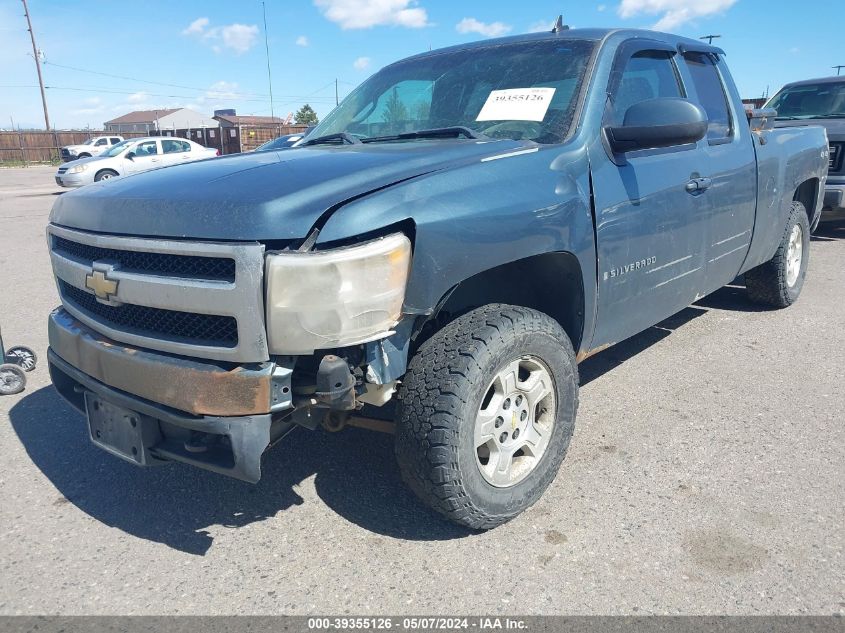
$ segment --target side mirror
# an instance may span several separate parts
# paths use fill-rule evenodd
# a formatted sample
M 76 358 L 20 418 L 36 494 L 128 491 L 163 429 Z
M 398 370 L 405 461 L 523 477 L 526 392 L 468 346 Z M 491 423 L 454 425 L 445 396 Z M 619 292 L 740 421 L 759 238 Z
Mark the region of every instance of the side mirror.
M 641 149 L 658 148 L 694 143 L 703 138 L 707 131 L 708 123 L 707 116 L 701 107 L 685 99 L 679 98 L 657 98 L 642 101 L 630 106 L 626 112 L 622 126 L 610 126 L 606 128 L 607 138 L 613 150 L 620 153 Z
M 135 157 L 136 156 L 134 152 L 130 151 L 125 155 L 125 158 L 131 161 L 133 161 Z

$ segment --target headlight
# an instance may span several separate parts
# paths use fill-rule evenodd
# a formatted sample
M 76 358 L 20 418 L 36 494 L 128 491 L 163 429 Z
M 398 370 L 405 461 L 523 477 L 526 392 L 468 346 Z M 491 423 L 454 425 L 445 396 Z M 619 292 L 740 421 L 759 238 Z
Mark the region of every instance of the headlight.
M 387 237 L 359 245 L 320 252 L 274 254 L 266 257 L 266 314 L 269 348 L 275 354 L 311 354 L 314 350 L 353 345 L 377 339 L 388 333 L 400 318 L 411 258 L 410 240 L 404 234 L 394 234 Z
M 88 169 L 88 164 L 82 164 L 74 166 L 67 171 L 68 174 L 74 174 L 83 172 Z

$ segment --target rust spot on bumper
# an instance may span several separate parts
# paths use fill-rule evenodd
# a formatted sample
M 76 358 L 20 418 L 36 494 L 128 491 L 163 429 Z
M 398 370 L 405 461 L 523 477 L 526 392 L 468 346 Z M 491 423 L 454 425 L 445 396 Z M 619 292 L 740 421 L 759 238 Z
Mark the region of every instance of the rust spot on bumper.
M 57 309 L 50 315 L 48 327 L 50 348 L 63 360 L 93 378 L 109 386 L 169 407 L 197 415 L 220 416 L 240 416 L 265 414 L 270 411 L 272 362 L 227 368 L 226 364 L 179 357 L 156 353 L 125 345 L 106 338 L 79 322 L 63 309 Z

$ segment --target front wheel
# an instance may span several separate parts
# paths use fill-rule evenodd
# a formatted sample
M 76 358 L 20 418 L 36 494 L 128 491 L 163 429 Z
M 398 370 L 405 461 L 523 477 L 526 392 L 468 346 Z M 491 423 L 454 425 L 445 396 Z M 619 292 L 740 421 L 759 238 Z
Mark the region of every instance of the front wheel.
M 109 169 L 104 169 L 96 174 L 94 180 L 97 182 L 104 180 L 110 179 L 118 176 L 117 172 Z
M 16 365 L 12 364 L 2 364 L 0 367 L 0 395 L 11 395 L 16 394 L 24 390 L 26 383 L 26 377 L 22 369 Z
M 573 432 L 578 400 L 577 364 L 570 340 L 558 323 L 545 314 L 526 308 L 494 304 L 476 309 L 448 324 L 423 344 L 412 359 L 399 393 L 395 442 L 396 454 L 404 481 L 428 505 L 460 525 L 476 529 L 490 529 L 508 521 L 535 503 L 553 480 L 566 453 Z
M 756 302 L 777 308 L 785 308 L 794 303 L 800 294 L 804 283 L 809 256 L 810 238 L 810 229 L 806 210 L 801 202 L 793 201 L 781 241 L 772 259 L 746 272 L 745 276 L 746 288 L 750 298 Z

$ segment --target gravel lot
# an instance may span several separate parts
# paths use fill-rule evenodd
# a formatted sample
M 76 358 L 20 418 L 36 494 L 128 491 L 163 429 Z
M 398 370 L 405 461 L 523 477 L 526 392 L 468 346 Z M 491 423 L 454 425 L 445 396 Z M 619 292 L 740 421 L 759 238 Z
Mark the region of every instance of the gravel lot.
M 58 192 L 51 179 L 55 168 L 0 169 L 0 320 L 6 345 L 34 346 L 42 360 L 24 394 L 0 398 L 0 614 L 381 614 L 650 614 L 816 614 L 845 613 L 845 511 L 845 397 L 842 390 L 845 343 L 845 225 L 826 228 L 813 240 L 809 276 L 799 303 L 786 311 L 762 311 L 746 301 L 743 288 L 727 287 L 651 329 L 582 363 L 582 407 L 570 452 L 557 479 L 537 506 L 512 522 L 487 534 L 466 533 L 420 507 L 400 483 L 389 436 L 353 429 L 336 435 L 299 430 L 267 456 L 263 481 L 254 486 L 179 465 L 143 471 L 89 445 L 83 420 L 50 387 L 46 364 L 46 315 L 58 303 L 43 238 L 49 210 Z

